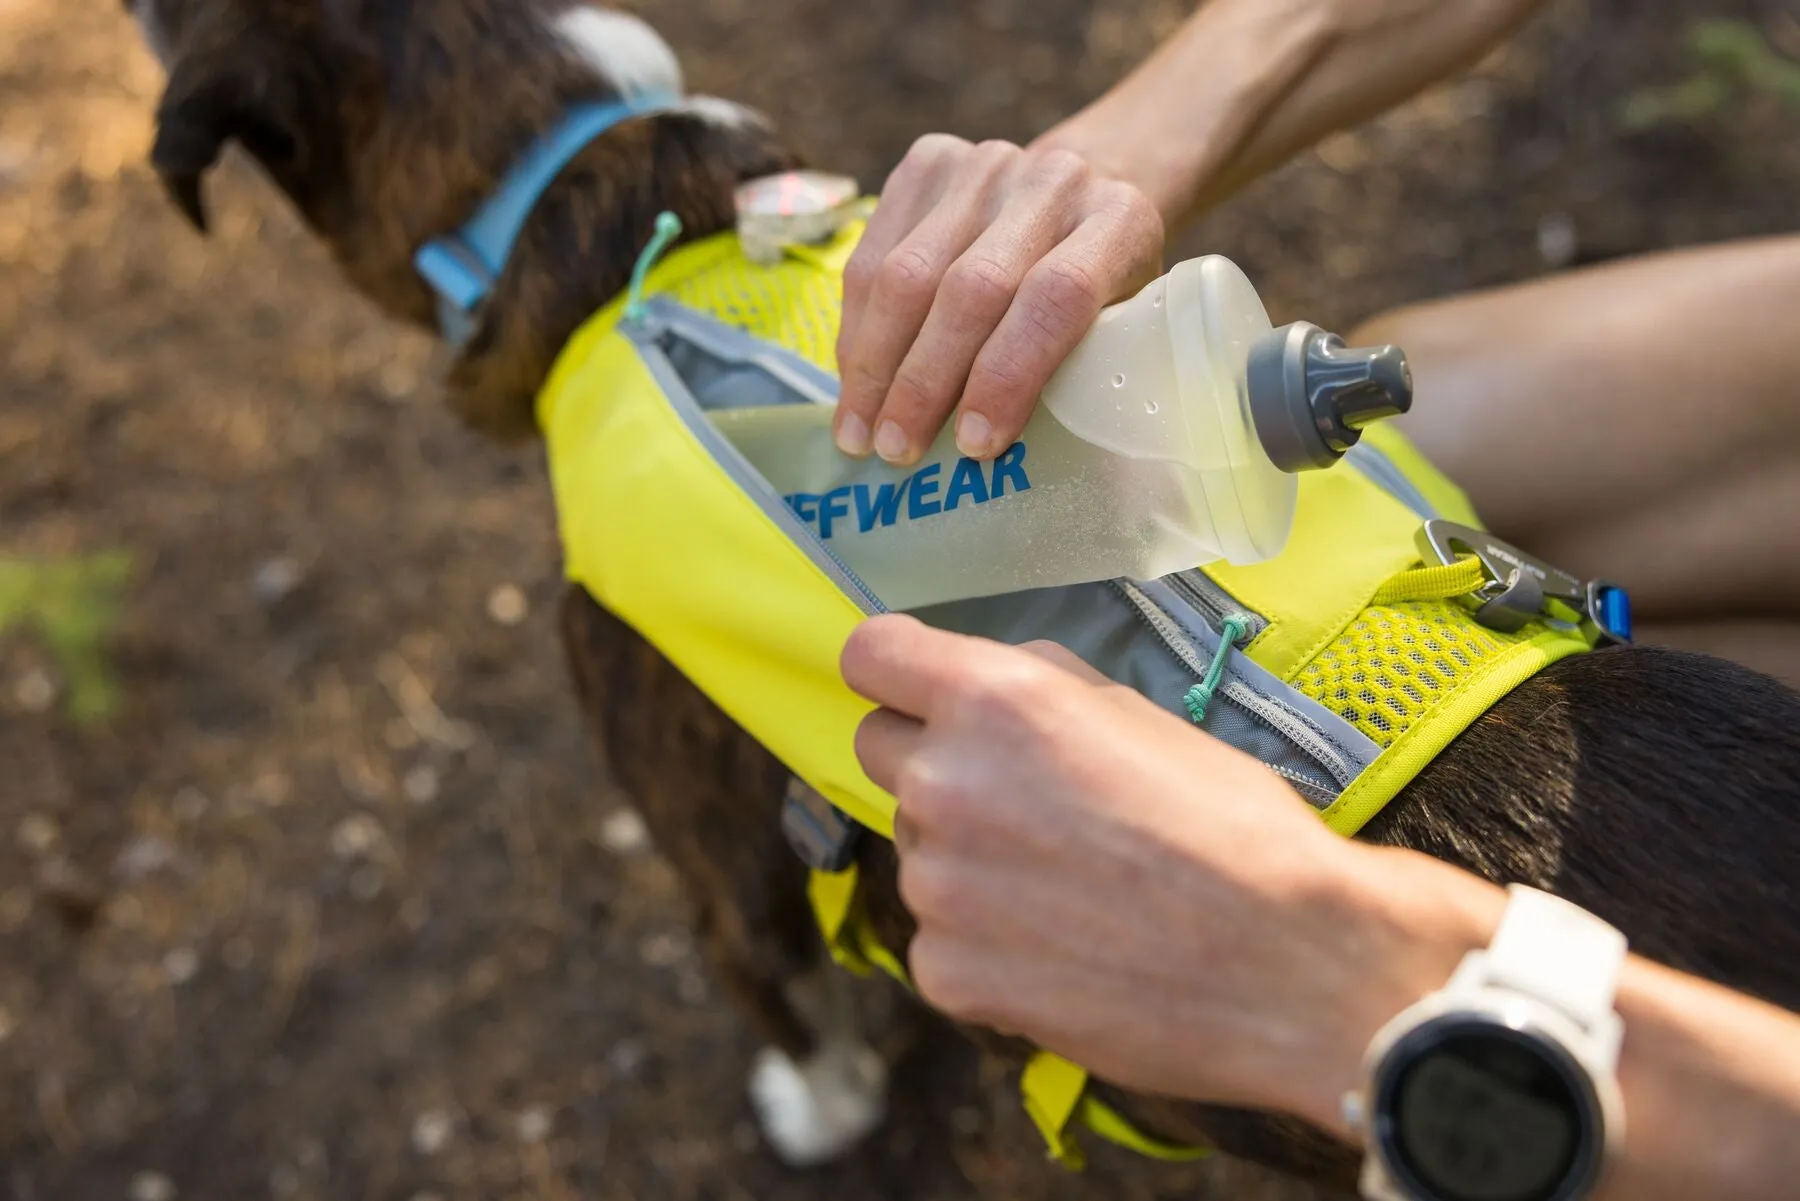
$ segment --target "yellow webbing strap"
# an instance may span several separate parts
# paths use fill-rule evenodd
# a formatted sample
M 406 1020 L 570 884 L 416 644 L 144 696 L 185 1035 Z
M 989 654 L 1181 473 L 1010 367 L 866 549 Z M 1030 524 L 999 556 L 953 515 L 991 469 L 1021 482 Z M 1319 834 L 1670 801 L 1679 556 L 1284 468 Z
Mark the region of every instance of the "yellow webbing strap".
M 858 910 L 858 874 L 854 864 L 842 872 L 811 871 L 808 891 L 815 918 L 827 947 L 835 962 L 859 975 L 867 975 L 872 968 L 878 968 L 910 990 L 913 986 L 906 968 L 875 936 Z
M 1454 564 L 1418 568 L 1397 573 L 1381 585 L 1368 602 L 1370 606 L 1385 606 L 1412 602 L 1453 599 L 1473 593 L 1490 579 L 1479 559 L 1472 555 L 1464 555 Z M 1568 624 L 1579 624 L 1582 616 L 1558 598 L 1550 598 L 1548 602 L 1552 616 Z
M 1487 580 L 1486 572 L 1480 560 L 1472 555 L 1460 557 L 1456 564 L 1425 567 L 1396 573 L 1378 588 L 1369 601 L 1369 605 L 1390 605 L 1408 602 L 1447 599 L 1467 595 L 1482 587 Z
M 1121 1114 L 1087 1093 L 1088 1073 L 1076 1064 L 1041 1049 L 1028 1061 L 1019 1084 L 1024 1107 L 1045 1141 L 1051 1157 L 1068 1169 L 1079 1171 L 1085 1166 L 1085 1155 L 1070 1130 L 1071 1121 L 1076 1121 L 1101 1138 L 1145 1156 L 1169 1162 L 1193 1162 L 1210 1156 L 1211 1148 L 1183 1146 L 1151 1138 L 1132 1126 Z

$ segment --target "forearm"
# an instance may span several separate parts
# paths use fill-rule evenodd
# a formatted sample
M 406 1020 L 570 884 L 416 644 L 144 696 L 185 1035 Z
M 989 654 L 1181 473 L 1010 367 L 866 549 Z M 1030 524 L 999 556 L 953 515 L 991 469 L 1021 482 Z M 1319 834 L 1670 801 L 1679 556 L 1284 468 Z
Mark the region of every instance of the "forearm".
M 1608 1201 L 1765 1198 L 1790 1195 L 1800 1164 L 1800 1023 L 1797 1016 L 1633 956 L 1623 971 L 1616 1004 L 1626 1031 L 1618 1069 L 1626 1116 L 1623 1151 L 1601 1194 Z M 1312 1060 L 1329 1071 L 1291 1074 L 1289 1107 L 1347 1137 L 1336 1102 L 1353 1077 L 1345 1075 L 1381 1022 L 1444 982 L 1465 953 L 1488 944 L 1504 904 L 1504 893 L 1491 885 L 1411 852 L 1360 848 L 1362 861 L 1346 878 L 1353 893 L 1340 902 L 1356 912 L 1357 941 L 1366 966 L 1359 998 L 1346 997 L 1326 1050 L 1315 1052 Z
M 1348 1136 L 1340 1106 L 1378 1029 L 1446 983 L 1466 954 L 1491 945 L 1508 901 L 1499 887 L 1425 854 L 1342 839 L 1263 764 L 1218 742 L 1061 651 L 1019 649 L 936 630 L 901 614 L 866 621 L 848 640 L 842 662 L 846 685 L 880 706 L 859 726 L 858 762 L 895 797 L 900 896 L 918 923 L 907 957 L 919 994 L 954 1019 L 1013 1033 L 1080 1063 L 1100 1078 L 1142 1092 L 1295 1115 Z M 1800 1157 L 1800 1018 L 1636 959 L 1627 961 L 1615 1002 L 1625 1024 L 1619 1071 L 1625 1110 L 1623 1152 L 1607 1185 L 1606 1199 L 1791 1197 Z
M 1539 0 L 1210 0 L 1146 62 L 1099 100 L 1042 136 L 1038 144 L 1075 149 L 1102 171 L 1137 185 L 1158 205 L 1170 230 L 1331 132 L 1359 123 L 1477 60 L 1542 6 Z
M 1791 1196 L 1800 1163 L 1800 1020 L 1791 1014 L 1635 958 L 1627 964 L 1617 1005 L 1627 1030 L 1619 1070 L 1627 1117 L 1626 1153 L 1604 1196 L 1617 1201 L 1679 1201 L 1702 1196 L 1716 1199 Z

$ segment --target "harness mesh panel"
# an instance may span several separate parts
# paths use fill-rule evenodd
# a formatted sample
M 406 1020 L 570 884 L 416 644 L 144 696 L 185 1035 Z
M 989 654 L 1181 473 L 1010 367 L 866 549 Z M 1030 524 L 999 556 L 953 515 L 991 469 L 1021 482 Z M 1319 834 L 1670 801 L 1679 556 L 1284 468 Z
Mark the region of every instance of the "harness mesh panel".
M 1305 666 L 1291 682 L 1299 691 L 1338 714 L 1383 748 L 1387 747 L 1478 665 L 1541 631 L 1535 624 L 1510 635 L 1481 626 L 1457 602 L 1437 600 L 1370 606 L 1351 622 L 1337 639 Z
M 782 346 L 824 371 L 836 375 L 835 347 L 841 309 L 841 283 L 837 274 L 789 259 L 768 267 L 746 269 L 734 244 L 718 244 L 714 257 L 660 291 L 673 299 L 761 339 Z

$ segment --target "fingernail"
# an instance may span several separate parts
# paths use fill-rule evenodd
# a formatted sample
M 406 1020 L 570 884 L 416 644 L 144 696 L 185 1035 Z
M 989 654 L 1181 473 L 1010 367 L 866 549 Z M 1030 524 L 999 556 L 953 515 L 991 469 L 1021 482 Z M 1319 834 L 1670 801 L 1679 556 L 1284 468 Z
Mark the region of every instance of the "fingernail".
M 900 463 L 909 453 L 909 443 L 906 435 L 893 420 L 881 422 L 874 440 L 874 449 L 879 456 L 890 463 Z
M 868 455 L 870 449 L 870 435 L 867 423 L 855 414 L 846 412 L 841 415 L 835 437 L 836 444 L 843 453 L 858 458 Z
M 956 444 L 962 455 L 979 459 L 988 453 L 993 435 L 991 424 L 982 414 L 970 410 L 959 417 L 956 428 Z

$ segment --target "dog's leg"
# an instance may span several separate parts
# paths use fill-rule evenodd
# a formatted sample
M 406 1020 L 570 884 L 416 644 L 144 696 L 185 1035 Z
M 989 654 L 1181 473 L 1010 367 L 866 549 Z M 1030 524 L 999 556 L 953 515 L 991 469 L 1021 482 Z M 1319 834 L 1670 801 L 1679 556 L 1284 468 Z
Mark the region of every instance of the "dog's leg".
M 804 1016 L 814 1037 L 810 1052 L 797 1057 L 779 1045 L 765 1046 L 753 1063 L 749 1084 L 751 1099 L 766 1137 L 783 1160 L 794 1166 L 810 1166 L 840 1157 L 880 1124 L 886 1112 L 887 1072 L 884 1061 L 862 1036 L 847 974 L 825 961 L 790 981 L 785 994 L 792 1008 Z
M 806 896 L 806 872 L 787 845 L 778 821 L 789 773 L 628 626 L 573 586 L 564 598 L 562 630 L 568 661 L 586 717 L 602 743 L 615 780 L 636 805 L 659 848 L 682 876 L 696 907 L 701 947 L 718 978 L 769 1044 L 754 1059 L 749 1084 L 751 1101 L 768 1142 L 783 1160 L 798 1167 L 821 1163 L 846 1153 L 879 1124 L 885 1114 L 886 1068 L 859 1029 L 848 980 L 826 955 Z

